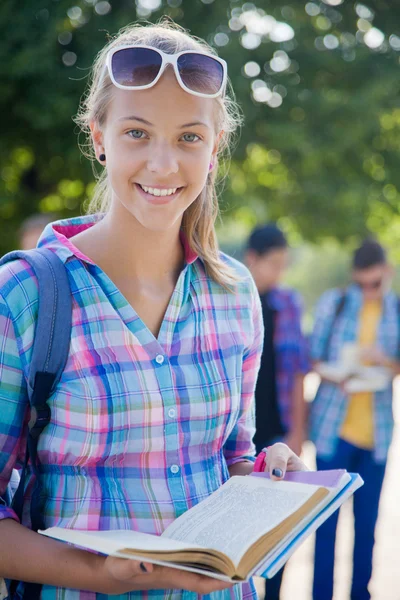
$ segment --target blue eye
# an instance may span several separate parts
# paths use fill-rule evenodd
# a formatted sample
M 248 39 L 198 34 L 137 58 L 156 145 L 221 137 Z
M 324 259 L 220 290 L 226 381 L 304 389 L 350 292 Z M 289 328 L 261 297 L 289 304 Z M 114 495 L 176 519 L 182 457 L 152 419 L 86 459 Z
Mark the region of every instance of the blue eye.
M 192 143 L 200 139 L 199 136 L 193 133 L 187 133 L 182 136 L 182 140 L 183 138 L 185 142 L 189 142 Z
M 134 129 L 135 130 L 130 130 L 128 133 L 132 138 L 137 139 L 141 139 L 143 135 L 144 137 L 144 133 L 142 130 L 138 130 Z

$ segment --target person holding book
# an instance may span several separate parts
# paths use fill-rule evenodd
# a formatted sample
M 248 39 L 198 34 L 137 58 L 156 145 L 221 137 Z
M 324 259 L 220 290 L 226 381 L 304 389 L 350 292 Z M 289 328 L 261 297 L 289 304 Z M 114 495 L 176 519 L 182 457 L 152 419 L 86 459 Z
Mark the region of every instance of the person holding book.
M 354 497 L 355 536 L 351 600 L 363 600 L 369 598 L 368 584 L 371 576 L 375 526 L 377 521 L 379 501 L 393 428 L 392 403 L 392 382 L 394 375 L 400 372 L 399 353 L 400 334 L 399 321 L 399 301 L 390 288 L 392 273 L 383 247 L 375 240 L 367 240 L 355 251 L 353 259 L 352 282 L 347 288 L 330 290 L 323 294 L 316 308 L 315 323 L 311 341 L 311 354 L 317 371 L 325 373 L 311 407 L 310 420 L 310 436 L 316 446 L 318 469 L 345 468 L 359 472 L 366 484 Z M 317 532 L 316 538 L 313 595 L 314 600 L 332 599 L 335 537 L 338 516 L 336 512 Z M 388 375 L 385 383 L 373 392 L 367 382 L 352 380 L 352 371 L 359 372 L 358 362 L 364 368 L 385 369 Z M 345 381 L 330 380 L 322 368 L 325 364 L 341 367 L 345 375 Z
M 264 330 L 264 344 L 255 395 L 256 403 L 256 431 L 254 439 L 257 453 L 275 442 L 283 440 L 296 453 L 300 455 L 305 432 L 305 406 L 303 388 L 304 375 L 310 370 L 307 345 L 301 329 L 301 304 L 298 295 L 292 290 L 281 287 L 280 283 L 288 261 L 288 244 L 285 236 L 276 224 L 271 223 L 255 227 L 248 240 L 245 256 L 245 262 L 253 276 L 259 293 L 263 312 Z M 271 600 L 279 599 L 283 569 L 274 578 L 266 581 L 266 599 Z
M 178 517 L 220 488 L 231 476 L 252 474 L 254 463 L 254 391 L 263 341 L 262 315 L 258 293 L 246 267 L 219 252 L 214 227 L 217 209 L 215 188 L 220 154 L 225 150 L 238 121 L 235 106 L 227 88 L 226 65 L 207 44 L 168 22 L 155 25 L 126 27 L 97 55 L 90 84 L 77 120 L 88 133 L 94 156 L 103 169 L 91 206 L 96 214 L 60 221 L 47 226 L 38 246 L 53 251 L 64 262 L 73 298 L 72 327 L 68 359 L 56 389 L 50 397 L 51 420 L 40 436 L 38 447 L 41 480 L 45 496 L 43 515 L 46 528 L 55 526 L 67 530 L 128 530 L 159 535 Z M 200 574 L 79 550 L 29 530 L 29 512 L 33 481 L 31 472 L 27 481 L 22 522 L 18 522 L 12 508 L 0 504 L 0 543 L 0 577 L 43 584 L 42 597 L 51 600 L 61 596 L 67 600 L 92 600 L 117 595 L 121 598 L 194 598 L 204 594 L 220 599 L 256 598 L 252 581 L 233 586 Z M 0 267 L 0 495 L 4 493 L 13 468 L 22 461 L 29 417 L 26 376 L 30 362 L 38 308 L 37 280 L 27 262 L 20 259 Z M 276 480 L 288 470 L 300 470 L 306 467 L 289 447 L 281 443 L 269 448 L 264 466 Z M 21 596 L 27 588 L 20 583 Z

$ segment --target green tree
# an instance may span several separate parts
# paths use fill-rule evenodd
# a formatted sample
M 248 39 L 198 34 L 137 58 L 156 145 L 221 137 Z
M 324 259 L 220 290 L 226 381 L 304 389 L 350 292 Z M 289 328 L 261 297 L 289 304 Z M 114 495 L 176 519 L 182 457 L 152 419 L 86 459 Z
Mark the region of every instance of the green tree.
M 66 216 L 78 213 L 94 182 L 90 165 L 79 153 L 76 129 L 72 120 L 85 87 L 88 71 L 97 51 L 103 46 L 108 34 L 137 19 L 156 20 L 166 13 L 198 36 L 206 38 L 228 62 L 231 79 L 246 120 L 234 158 L 231 175 L 223 195 L 223 209 L 245 228 L 260 218 L 277 218 L 292 235 L 315 241 L 328 236 L 350 242 L 368 231 L 378 232 L 383 239 L 394 246 L 400 225 L 399 214 L 400 171 L 398 167 L 400 115 L 398 98 L 400 36 L 395 27 L 400 21 L 400 6 L 379 0 L 363 4 L 337 0 L 307 2 L 267 0 L 243 3 L 237 0 L 108 0 L 2 0 L 0 7 L 0 73 L 2 93 L 0 99 L 0 219 L 1 225 L 0 254 L 16 244 L 16 231 L 21 220 L 35 211 L 54 211 Z
M 243 205 L 242 198 L 248 199 L 254 219 L 262 217 L 281 218 L 289 231 L 297 231 L 305 238 L 317 241 L 327 236 L 347 240 L 364 235 L 369 231 L 381 234 L 386 241 L 393 243 L 399 225 L 399 194 L 400 184 L 398 131 L 399 123 L 398 95 L 400 84 L 398 76 L 400 41 L 393 26 L 399 23 L 399 7 L 385 2 L 370 2 L 368 6 L 358 3 L 333 0 L 329 2 L 287 3 L 273 2 L 257 7 L 246 5 L 232 14 L 230 24 L 239 31 L 228 34 L 231 39 L 227 47 L 231 55 L 240 54 L 243 64 L 241 73 L 247 73 L 249 77 L 237 77 L 235 83 L 247 118 L 237 163 L 231 181 L 231 196 L 237 205 Z M 239 50 L 240 44 L 253 46 L 246 56 Z M 286 36 L 288 41 L 276 42 Z M 265 21 L 264 33 L 260 22 Z

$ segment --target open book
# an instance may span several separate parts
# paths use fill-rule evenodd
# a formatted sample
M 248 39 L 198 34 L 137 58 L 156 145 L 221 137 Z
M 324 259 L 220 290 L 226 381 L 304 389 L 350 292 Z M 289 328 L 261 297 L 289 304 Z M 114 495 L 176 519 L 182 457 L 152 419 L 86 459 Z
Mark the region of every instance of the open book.
M 387 388 L 393 378 L 393 374 L 389 368 L 363 364 L 362 353 L 362 347 L 357 344 L 348 343 L 343 345 L 340 351 L 338 360 L 335 362 L 321 362 L 316 365 L 315 370 L 321 377 L 338 384 L 344 383 L 344 388 L 347 393 L 370 392 L 375 392 Z
M 363 483 L 360 477 L 342 470 L 288 473 L 283 481 L 272 481 L 266 473 L 233 477 L 206 499 L 189 510 L 177 519 L 159 536 L 130 531 L 82 531 L 53 527 L 39 533 L 108 555 L 135 559 L 186 570 L 203 574 L 226 581 L 243 581 L 255 574 L 270 577 L 275 565 L 283 559 L 283 565 L 296 547 L 348 497 Z
M 344 388 L 347 393 L 372 392 L 383 390 L 388 387 L 393 377 L 391 371 L 385 367 L 373 366 L 363 366 L 351 367 L 338 363 L 319 363 L 316 367 L 316 371 L 320 376 L 338 384 L 344 382 Z

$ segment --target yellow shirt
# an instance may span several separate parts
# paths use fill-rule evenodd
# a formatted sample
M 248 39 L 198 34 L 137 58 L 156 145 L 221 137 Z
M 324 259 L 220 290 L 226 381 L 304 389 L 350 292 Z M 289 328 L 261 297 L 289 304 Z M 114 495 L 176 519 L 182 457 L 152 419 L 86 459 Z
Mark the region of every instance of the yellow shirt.
M 356 446 L 367 449 L 372 449 L 374 446 L 374 420 L 373 393 L 365 392 L 350 395 L 347 413 L 342 428 L 340 436 L 347 441 Z M 375 346 L 378 328 L 382 311 L 381 300 L 364 302 L 360 313 L 358 342 L 361 347 Z

